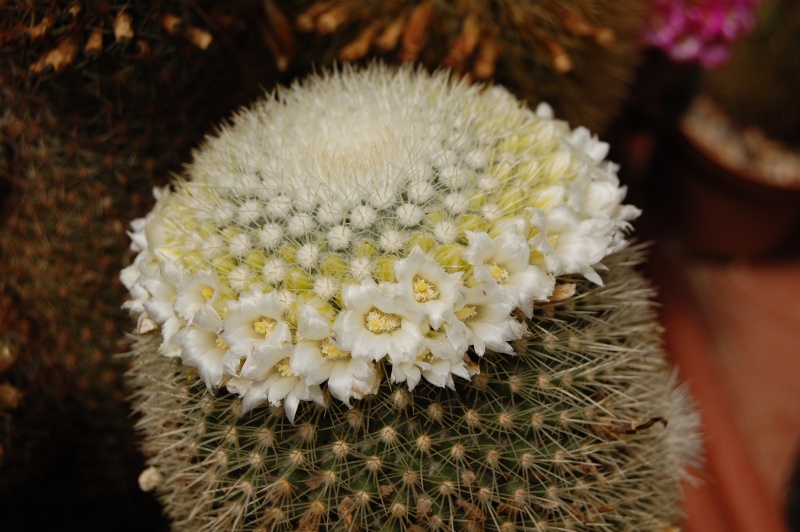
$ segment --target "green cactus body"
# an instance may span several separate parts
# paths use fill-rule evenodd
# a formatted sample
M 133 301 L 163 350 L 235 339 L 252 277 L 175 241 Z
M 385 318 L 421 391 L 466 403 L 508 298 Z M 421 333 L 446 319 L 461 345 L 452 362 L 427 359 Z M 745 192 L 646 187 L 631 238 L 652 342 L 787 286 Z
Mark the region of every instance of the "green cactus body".
M 572 131 L 542 106 L 533 114 L 502 89 L 469 87 L 439 75 L 374 66 L 312 79 L 242 112 L 196 154 L 187 179 L 159 192 L 155 210 L 133 224 L 133 248 L 140 253 L 121 277 L 133 296 L 126 306 L 140 317 L 128 377 L 150 467 L 139 478 L 143 488 L 156 490 L 177 530 L 479 530 L 666 529 L 679 520 L 680 482 L 697 453 L 697 417 L 665 366 L 647 284 L 634 271 L 642 250 L 627 248 L 623 233 L 639 211 L 624 204 L 613 164 L 603 162 L 608 147 L 581 128 Z

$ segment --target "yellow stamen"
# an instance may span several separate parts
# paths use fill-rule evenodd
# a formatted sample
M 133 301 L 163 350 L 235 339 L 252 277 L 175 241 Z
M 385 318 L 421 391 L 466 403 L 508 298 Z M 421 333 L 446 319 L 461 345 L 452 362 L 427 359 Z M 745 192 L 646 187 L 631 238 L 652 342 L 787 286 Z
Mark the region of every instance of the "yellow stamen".
M 219 337 L 218 336 L 215 342 L 217 347 L 224 350 L 227 350 L 229 346 L 228 345 L 223 338 Z
M 508 280 L 509 276 L 508 271 L 501 267 L 496 264 L 492 264 L 490 270 L 491 275 L 498 283 L 502 283 Z
M 265 339 L 272 333 L 274 329 L 277 324 L 276 320 L 266 317 L 262 316 L 260 319 L 253 322 L 253 328 L 258 334 L 263 335 Z
M 290 363 L 289 358 L 284 358 L 276 364 L 276 368 L 282 377 L 290 377 L 294 376 L 290 368 Z
M 206 287 L 201 290 L 202 295 L 208 300 L 209 300 L 213 297 L 214 293 L 214 289 L 210 287 Z
M 416 301 L 422 303 L 430 301 L 438 298 L 440 294 L 438 288 L 433 284 L 418 276 L 412 280 L 412 286 Z
M 348 358 L 350 357 L 350 352 L 340 349 L 332 344 L 329 339 L 325 339 L 322 343 L 321 347 L 321 351 L 325 359 L 333 361 Z
M 394 314 L 383 312 L 374 307 L 367 313 L 365 320 L 365 325 L 368 331 L 377 334 L 391 333 L 400 328 L 401 324 L 401 317 Z
M 478 315 L 476 306 L 467 305 L 458 311 L 455 312 L 456 317 L 461 320 L 464 321 L 468 320 Z

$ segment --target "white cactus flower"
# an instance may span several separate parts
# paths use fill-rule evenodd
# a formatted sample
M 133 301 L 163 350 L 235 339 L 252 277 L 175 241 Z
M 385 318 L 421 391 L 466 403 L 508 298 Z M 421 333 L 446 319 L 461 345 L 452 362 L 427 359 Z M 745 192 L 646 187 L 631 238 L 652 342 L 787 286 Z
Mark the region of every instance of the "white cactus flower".
M 391 370 L 390 379 L 392 383 L 406 383 L 408 390 L 411 391 L 415 388 L 422 378 L 423 372 L 429 370 L 431 366 L 425 351 L 421 350 L 422 352 L 415 356 L 404 356 L 396 358 L 389 355 L 389 359 L 391 363 Z
M 176 336 L 172 339 L 182 347 L 182 360 L 185 365 L 195 368 L 209 390 L 217 388 L 221 385 L 224 372 L 224 361 L 228 351 L 228 347 L 217 331 L 193 325 L 181 330 Z
M 232 378 L 227 384 L 228 389 L 242 397 L 242 411 L 245 413 L 264 403 L 268 403 L 273 406 L 284 406 L 284 410 L 289 421 L 293 423 L 297 409 L 301 401 L 313 401 L 324 406 L 324 397 L 319 386 L 308 386 L 299 378 L 287 372 L 285 364 L 278 367 L 274 367 L 264 375 L 263 379 L 255 381 L 247 378 Z
M 355 357 L 363 357 L 377 361 L 390 354 L 398 360 L 414 358 L 416 352 L 422 342 L 422 334 L 420 328 L 425 315 L 420 311 L 413 308 L 405 301 L 389 293 L 371 278 L 367 278 L 359 285 L 347 285 L 342 288 L 342 297 L 346 310 L 341 313 L 333 324 L 335 340 Z
M 469 341 L 469 330 L 463 322 L 458 321 L 451 327 L 446 326 L 444 332 L 433 331 L 426 335 L 424 346 L 429 366 L 422 371 L 422 376 L 429 382 L 437 386 L 454 389 L 455 385 L 453 377 L 455 376 L 468 380 L 474 375 L 475 368 L 469 364 L 469 360 L 466 354 Z
M 144 304 L 145 313 L 161 328 L 163 340 L 159 351 L 165 356 L 174 357 L 180 356 L 181 352 L 177 345 L 172 340 L 176 334 L 186 326 L 186 321 L 177 315 L 172 304 L 177 295 L 177 286 L 183 279 L 183 273 L 174 262 L 166 262 L 161 265 L 160 276 L 143 280 L 141 285 L 148 291 L 149 297 Z
M 546 215 L 540 211 L 530 209 L 531 222 L 540 232 L 529 241 L 531 248 L 543 254 L 546 268 L 555 275 L 580 274 L 598 285 L 602 285 L 602 279 L 593 268 L 607 255 L 612 243 L 612 232 L 607 221 L 595 218 L 581 219 L 569 206 L 563 205 L 554 209 Z
M 400 295 L 412 309 L 416 309 L 424 315 L 431 329 L 438 329 L 444 321 L 454 319 L 454 306 L 459 299 L 464 288 L 460 286 L 459 282 L 464 272 L 447 274 L 439 263 L 427 257 L 425 253 L 416 245 L 407 258 L 396 261 L 394 266 Z
M 173 303 L 176 314 L 191 324 L 205 329 L 214 330 L 218 329 L 222 323 L 220 314 L 227 302 L 226 295 L 231 290 L 220 283 L 216 272 L 201 272 L 185 279 L 177 284 L 175 298 Z
M 468 245 L 463 254 L 464 258 L 475 267 L 475 277 L 478 281 L 491 285 L 497 285 L 506 293 L 515 307 L 519 307 L 528 318 L 532 317 L 534 301 L 546 301 L 551 295 L 555 285 L 554 278 L 535 265 L 530 264 L 530 248 L 525 238 L 518 233 L 515 227 L 510 227 L 494 240 L 486 233 L 467 232 Z
M 513 354 L 513 350 L 508 342 L 522 338 L 526 330 L 525 326 L 510 315 L 514 308 L 512 301 L 502 289 L 495 285 L 476 285 L 468 289 L 463 305 L 454 313 L 464 323 L 471 333 L 470 342 L 477 354 L 483 356 L 487 348 L 499 353 Z
M 262 293 L 256 291 L 242 294 L 238 300 L 230 304 L 229 313 L 222 322 L 224 330 L 221 335 L 232 351 L 240 358 L 248 358 L 259 352 L 259 360 L 270 359 L 270 354 L 274 353 L 275 360 L 279 360 L 286 356 L 285 348 L 287 344 L 291 345 L 291 333 L 288 325 L 283 318 L 283 309 L 278 292 Z
M 375 363 L 364 358 L 354 357 L 332 338 L 331 323 L 309 304 L 302 308 L 298 321 L 297 331 L 300 338 L 294 350 L 290 363 L 290 369 L 310 386 L 318 385 L 326 382 L 331 395 L 349 406 L 351 399 L 360 399 L 367 395 L 376 393 L 380 382 Z

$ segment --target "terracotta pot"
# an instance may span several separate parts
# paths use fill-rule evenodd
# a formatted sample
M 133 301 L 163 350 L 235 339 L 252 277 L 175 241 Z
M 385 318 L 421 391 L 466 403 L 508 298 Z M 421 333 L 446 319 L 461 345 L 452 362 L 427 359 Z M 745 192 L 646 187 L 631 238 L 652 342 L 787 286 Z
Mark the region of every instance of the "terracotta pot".
M 763 257 L 783 252 L 800 226 L 800 183 L 790 186 L 776 186 L 765 182 L 754 175 L 728 167 L 716 154 L 697 145 L 683 131 L 674 130 L 661 141 L 654 157 L 651 188 L 651 200 L 661 216 L 663 225 L 676 233 L 688 249 L 697 254 L 721 257 Z

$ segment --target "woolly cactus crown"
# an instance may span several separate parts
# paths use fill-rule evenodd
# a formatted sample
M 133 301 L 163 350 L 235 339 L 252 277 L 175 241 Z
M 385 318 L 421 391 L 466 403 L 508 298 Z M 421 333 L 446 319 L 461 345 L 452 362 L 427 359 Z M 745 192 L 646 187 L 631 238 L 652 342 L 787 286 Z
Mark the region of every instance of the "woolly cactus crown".
M 242 112 L 197 154 L 187 180 L 157 192 L 157 205 L 147 217 L 133 222 L 133 248 L 140 253 L 122 277 L 134 298 L 125 305 L 139 316 L 139 332 L 161 326 L 161 352 L 195 368 L 210 390 L 223 386 L 243 397 L 245 411 L 265 402 L 283 406 L 293 420 L 300 400 L 324 402 L 321 386 L 344 403 L 376 392 L 383 375 L 412 389 L 423 378 L 436 385 L 454 387 L 454 376 L 468 379 L 480 369 L 467 353 L 514 353 L 509 343 L 528 334 L 520 318 L 531 318 L 535 302 L 547 302 L 558 290 L 556 276 L 577 273 L 596 283 L 602 283 L 595 269 L 606 255 L 625 247 L 622 232 L 639 210 L 620 204 L 624 194 L 612 163 L 603 162 L 608 147 L 581 128 L 574 130 L 554 119 L 546 105 L 531 113 L 501 88 L 471 87 L 440 75 L 376 67 L 363 71 L 328 75 L 279 93 Z
M 678 520 L 679 482 L 696 453 L 697 419 L 665 368 L 646 283 L 631 270 L 640 253 L 627 247 L 623 234 L 639 210 L 624 204 L 614 165 L 603 161 L 608 148 L 582 128 L 571 130 L 544 106 L 531 113 L 503 89 L 468 86 L 440 74 L 373 67 L 312 78 L 242 112 L 198 152 L 185 180 L 158 192 L 155 210 L 133 224 L 133 247 L 140 253 L 122 275 L 133 296 L 126 306 L 140 317 L 129 378 L 150 467 L 139 478 L 144 489 L 156 489 L 177 530 L 570 530 L 590 526 L 605 530 L 663 530 Z

